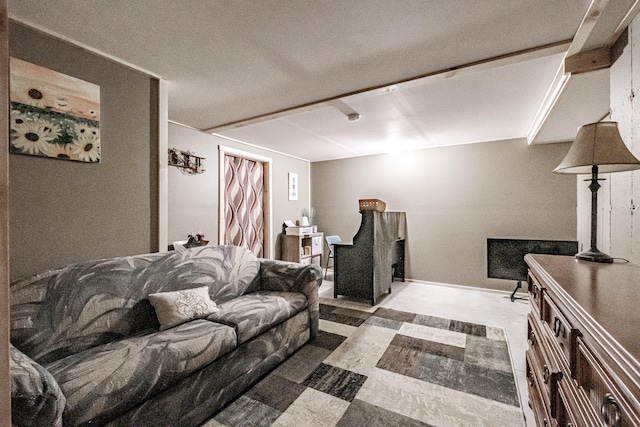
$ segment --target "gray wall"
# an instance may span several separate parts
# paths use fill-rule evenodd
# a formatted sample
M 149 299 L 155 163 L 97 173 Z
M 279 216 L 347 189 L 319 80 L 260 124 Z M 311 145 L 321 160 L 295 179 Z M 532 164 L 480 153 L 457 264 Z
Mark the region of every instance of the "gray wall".
M 279 235 L 282 230 L 282 224 L 285 219 L 299 220 L 303 209 L 309 206 L 309 162 L 277 153 L 272 152 L 218 137 L 176 124 L 169 124 L 169 147 L 191 151 L 200 156 L 205 157 L 205 172 L 199 175 L 184 175 L 175 167 L 169 167 L 169 189 L 168 199 L 169 211 L 168 215 L 169 225 L 168 235 L 169 241 L 185 240 L 188 234 L 201 231 L 210 242 L 217 243 L 218 235 L 218 146 L 221 145 L 266 157 L 272 158 L 272 229 L 274 234 L 273 245 L 271 249 L 272 258 L 280 258 L 280 242 Z M 290 172 L 299 174 L 299 201 L 288 201 L 288 176 Z
M 407 277 L 417 280 L 508 290 L 514 288 L 515 282 L 487 278 L 486 257 L 486 238 L 548 239 L 576 240 L 576 199 L 575 178 L 551 173 L 567 152 L 569 145 L 528 146 L 524 140 L 512 140 L 414 151 L 393 155 L 389 154 L 315 163 L 311 163 L 312 205 L 316 210 L 317 223 L 326 234 L 338 234 L 345 240 L 351 240 L 360 223 L 358 199 L 376 198 L 385 201 L 389 211 L 406 211 L 408 232 L 407 247 Z
M 10 55 L 99 85 L 101 90 L 101 138 L 102 160 L 100 164 L 92 164 L 18 155 L 10 155 L 10 265 L 12 278 L 89 259 L 149 252 L 157 249 L 157 121 L 157 81 L 141 73 L 13 22 L 10 27 Z

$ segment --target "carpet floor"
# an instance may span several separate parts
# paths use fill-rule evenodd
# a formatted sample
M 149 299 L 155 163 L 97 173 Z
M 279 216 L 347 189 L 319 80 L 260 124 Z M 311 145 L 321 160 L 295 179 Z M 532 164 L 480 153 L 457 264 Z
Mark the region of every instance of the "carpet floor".
M 333 305 L 334 299 L 321 298 L 320 332 L 316 338 L 300 349 L 257 384 L 205 423 L 204 427 L 269 426 L 365 426 L 370 427 L 381 426 L 492 426 L 517 427 L 525 425 L 504 330 L 500 328 L 383 308 L 364 311 L 353 307 Z

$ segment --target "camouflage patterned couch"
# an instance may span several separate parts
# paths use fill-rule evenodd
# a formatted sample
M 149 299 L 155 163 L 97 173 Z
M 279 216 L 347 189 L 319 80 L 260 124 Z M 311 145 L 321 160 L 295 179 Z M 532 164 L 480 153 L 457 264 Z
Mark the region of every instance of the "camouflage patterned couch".
M 319 267 L 259 259 L 246 249 L 230 246 L 206 246 L 179 252 L 157 253 L 86 262 L 16 280 L 11 285 L 11 334 L 12 422 L 18 426 L 92 425 L 137 426 L 197 426 L 276 366 L 317 333 L 319 316 L 318 291 L 323 274 Z M 207 285 L 210 299 L 217 305 L 216 311 L 203 318 L 196 318 L 162 330 L 149 294 L 188 290 Z

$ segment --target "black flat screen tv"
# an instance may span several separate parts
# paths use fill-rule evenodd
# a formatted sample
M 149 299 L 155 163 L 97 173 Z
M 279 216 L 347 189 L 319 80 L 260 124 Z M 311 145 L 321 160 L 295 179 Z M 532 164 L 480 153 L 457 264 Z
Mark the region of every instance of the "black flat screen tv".
M 525 281 L 527 278 L 528 267 L 524 260 L 524 256 L 528 253 L 562 255 L 575 255 L 578 251 L 578 241 L 544 240 L 522 239 L 509 239 L 489 238 L 487 241 L 487 260 L 488 278 L 494 278 L 521 281 Z

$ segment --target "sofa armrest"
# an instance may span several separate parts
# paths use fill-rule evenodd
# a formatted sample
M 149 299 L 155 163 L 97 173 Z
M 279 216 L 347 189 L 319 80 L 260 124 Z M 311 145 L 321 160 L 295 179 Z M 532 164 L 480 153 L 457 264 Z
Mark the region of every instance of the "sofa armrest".
M 10 362 L 11 390 L 12 426 L 62 426 L 62 414 L 66 403 L 66 399 L 55 379 L 46 369 L 10 344 L 9 350 Z
M 318 290 L 322 282 L 323 274 L 322 269 L 316 265 L 303 265 L 289 262 L 274 260 L 260 259 L 260 289 L 266 290 L 296 292 L 301 292 L 307 297 L 310 317 L 310 330 L 311 338 L 314 338 L 317 334 L 319 326 L 319 299 Z

